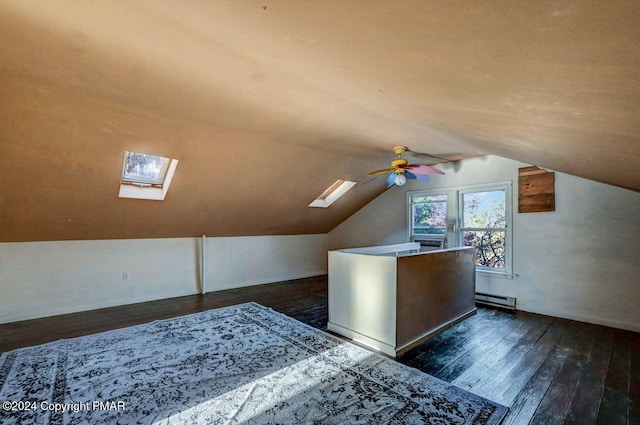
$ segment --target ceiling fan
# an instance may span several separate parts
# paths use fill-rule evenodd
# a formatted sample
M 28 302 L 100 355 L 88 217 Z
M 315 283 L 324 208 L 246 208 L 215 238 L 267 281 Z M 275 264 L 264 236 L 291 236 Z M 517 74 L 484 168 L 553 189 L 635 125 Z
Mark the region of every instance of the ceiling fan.
M 406 147 L 402 146 L 397 146 L 392 149 L 398 158 L 391 162 L 391 168 L 376 170 L 367 174 L 370 176 L 376 176 L 389 173 L 386 179 L 388 188 L 394 185 L 402 186 L 406 183 L 407 179 L 412 180 L 418 180 L 424 182 L 429 182 L 429 174 L 438 174 L 442 175 L 446 174 L 442 171 L 427 165 L 419 164 L 409 164 L 407 160 L 402 158 L 402 154 L 410 150 Z

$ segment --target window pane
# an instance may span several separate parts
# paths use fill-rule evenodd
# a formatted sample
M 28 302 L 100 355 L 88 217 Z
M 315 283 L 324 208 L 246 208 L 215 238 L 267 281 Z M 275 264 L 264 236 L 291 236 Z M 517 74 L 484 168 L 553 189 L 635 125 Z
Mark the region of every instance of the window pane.
M 163 170 L 163 163 L 168 159 L 158 156 L 133 152 L 126 152 L 122 178 L 125 180 L 148 182 L 161 184 L 164 179 L 164 173 L 166 166 Z
M 446 206 L 446 202 L 432 202 L 428 203 L 413 204 L 413 234 L 444 234 L 446 231 L 446 221 L 447 215 Z
M 481 266 L 495 268 L 505 268 L 505 250 L 506 232 L 503 230 L 498 230 L 494 231 L 467 231 L 463 232 L 463 246 L 475 246 L 476 265 Z
M 463 228 L 489 228 L 498 227 L 502 228 L 506 227 L 505 191 L 504 190 L 493 191 L 469 193 L 462 195 L 463 203 Z

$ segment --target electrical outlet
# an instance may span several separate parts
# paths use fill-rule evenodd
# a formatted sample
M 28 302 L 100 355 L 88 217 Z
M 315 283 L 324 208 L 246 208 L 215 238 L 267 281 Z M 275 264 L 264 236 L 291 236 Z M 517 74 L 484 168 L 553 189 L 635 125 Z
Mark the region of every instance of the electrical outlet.
M 122 280 L 128 280 L 129 278 L 129 276 L 127 272 L 122 272 Z

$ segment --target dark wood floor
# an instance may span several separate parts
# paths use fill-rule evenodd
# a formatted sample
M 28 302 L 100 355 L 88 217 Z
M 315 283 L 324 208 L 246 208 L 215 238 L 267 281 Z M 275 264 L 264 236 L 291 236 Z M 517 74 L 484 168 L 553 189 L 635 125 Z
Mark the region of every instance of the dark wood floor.
M 550 317 L 521 312 L 514 314 L 493 309 L 479 308 L 478 313 L 402 356 L 399 361 L 468 390 L 511 407 L 503 424 L 601 424 L 605 425 L 640 424 L 640 334 Z M 327 312 L 327 280 L 325 276 L 286 282 L 210 293 L 204 296 L 190 296 L 0 325 L 0 352 L 59 339 L 79 336 L 249 301 L 254 301 L 326 331 Z

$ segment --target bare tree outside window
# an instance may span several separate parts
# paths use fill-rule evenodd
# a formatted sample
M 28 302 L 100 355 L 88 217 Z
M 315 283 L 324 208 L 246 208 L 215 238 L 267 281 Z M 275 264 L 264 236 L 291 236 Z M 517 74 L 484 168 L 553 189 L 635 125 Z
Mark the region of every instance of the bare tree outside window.
M 462 246 L 474 246 L 476 250 L 476 265 L 489 268 L 506 269 L 505 259 L 506 253 L 506 196 L 504 190 L 467 193 L 461 194 L 463 223 L 461 230 Z
M 412 216 L 413 224 L 412 229 L 413 235 L 444 235 L 446 232 L 447 208 L 447 195 L 424 195 L 412 197 Z

